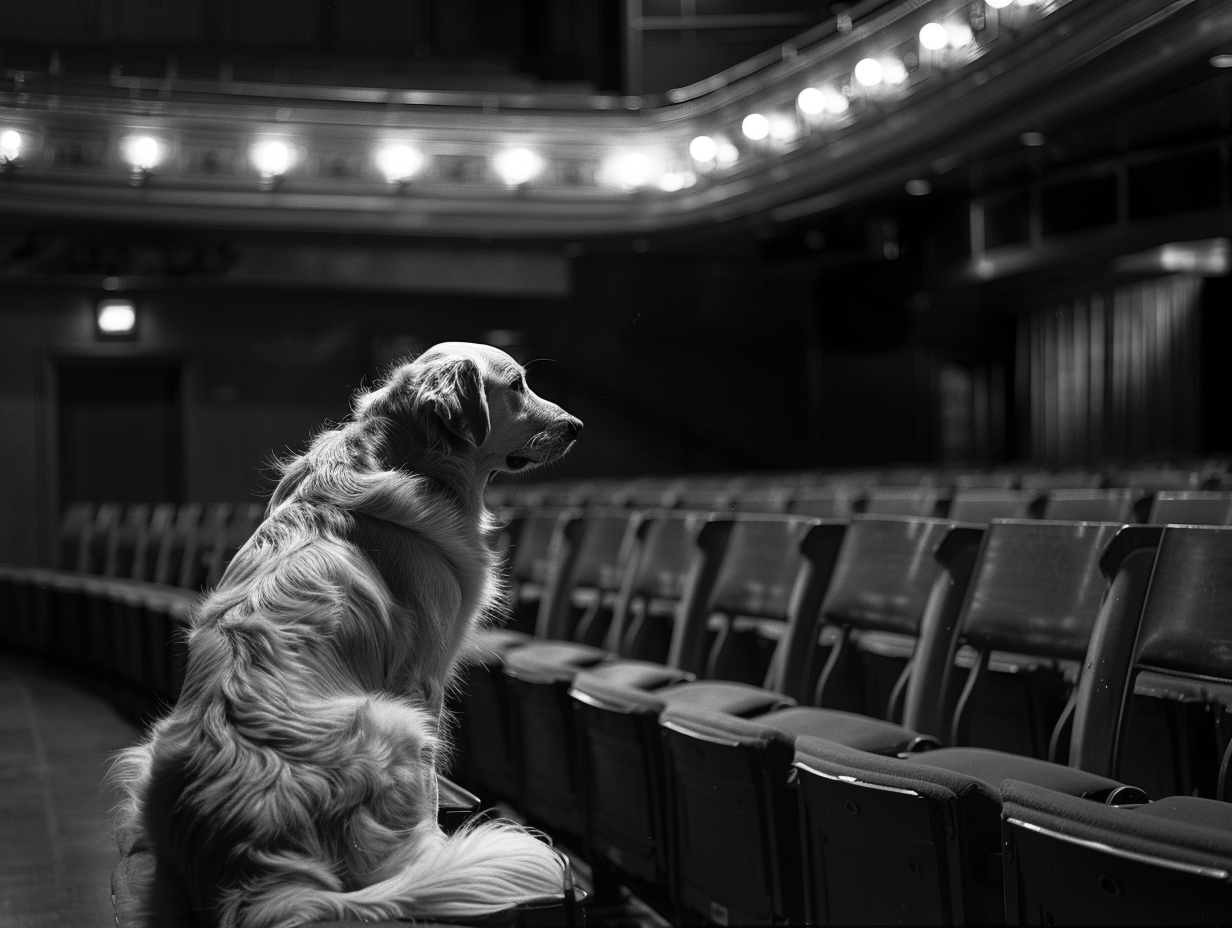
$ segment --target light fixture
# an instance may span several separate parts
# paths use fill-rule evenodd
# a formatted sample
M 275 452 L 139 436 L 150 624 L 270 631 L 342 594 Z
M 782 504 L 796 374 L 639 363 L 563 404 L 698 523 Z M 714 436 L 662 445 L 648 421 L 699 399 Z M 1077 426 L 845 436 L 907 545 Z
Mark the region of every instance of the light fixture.
M 824 92 L 826 101 L 826 111 L 832 115 L 841 115 L 847 112 L 849 108 L 849 103 L 845 95 L 828 87 Z
M 253 145 L 251 152 L 251 161 L 263 178 L 271 180 L 287 172 L 293 164 L 293 154 L 290 146 L 280 140 L 273 139 L 259 142 Z
M 717 149 L 717 160 L 720 165 L 729 166 L 736 163 L 739 159 L 739 151 L 736 146 L 729 142 L 725 141 L 719 143 Z
M 135 307 L 132 300 L 108 299 L 98 302 L 96 313 L 96 334 L 103 338 L 120 338 L 135 335 L 136 323 Z
M 746 116 L 742 121 L 741 128 L 744 135 L 751 140 L 756 141 L 764 140 L 770 134 L 770 124 L 768 119 L 760 113 L 753 113 Z
M 694 186 L 697 180 L 696 176 L 691 170 L 682 172 L 669 172 L 661 175 L 658 182 L 659 188 L 666 192 L 675 192 L 679 190 Z
M 945 26 L 935 22 L 929 22 L 920 29 L 919 36 L 920 45 L 929 50 L 935 51 L 945 48 L 950 42 L 949 34 Z
M 1020 144 L 1026 147 L 1039 147 L 1046 144 L 1046 137 L 1042 132 L 1036 131 L 1028 131 L 1020 134 L 1019 139 Z
M 974 33 L 970 26 L 964 22 L 951 23 L 947 31 L 948 42 L 951 47 L 956 48 L 962 48 L 971 43 L 974 39 Z
M 795 138 L 797 133 L 797 128 L 795 120 L 783 114 L 773 114 L 768 120 L 770 137 L 777 142 L 788 142 Z
M 149 172 L 163 160 L 164 153 L 162 144 L 156 139 L 150 136 L 143 135 L 127 136 L 123 141 L 122 146 L 124 158 L 135 173 Z
M 882 64 L 882 72 L 884 81 L 891 85 L 898 85 L 903 83 L 907 80 L 908 74 L 905 64 L 901 61 L 895 58 L 888 58 Z
M 631 189 L 647 185 L 653 178 L 653 167 L 649 158 L 642 152 L 634 151 L 621 153 L 611 157 L 605 165 L 604 174 L 615 186 Z
M 857 63 L 854 69 L 854 75 L 857 81 L 866 87 L 872 87 L 881 83 L 884 77 L 882 64 L 874 58 L 864 58 Z
M 15 161 L 19 157 L 23 141 L 21 134 L 17 130 L 10 129 L 0 132 L 0 163 L 7 163 Z
M 906 192 L 913 196 L 924 196 L 930 194 L 932 189 L 931 184 L 927 179 L 913 179 L 906 182 L 905 187 Z
M 493 166 L 497 174 L 506 185 L 514 187 L 527 183 L 538 175 L 543 170 L 544 162 L 538 155 L 526 148 L 512 148 L 500 152 L 493 158 Z
M 1232 54 L 1219 54 L 1210 58 L 1209 62 L 1211 66 L 1221 69 L 1232 68 Z
M 818 115 L 826 110 L 826 98 L 822 91 L 815 87 L 806 87 L 798 93 L 797 104 L 799 110 L 807 115 Z
M 986 0 L 988 6 L 997 9 L 1002 9 L 1012 4 L 1014 0 Z
M 718 146 L 714 139 L 708 136 L 698 136 L 691 141 L 689 147 L 690 156 L 696 161 L 703 164 L 708 164 L 714 161 L 718 154 Z
M 407 144 L 395 143 L 381 147 L 376 153 L 375 160 L 378 168 L 390 184 L 404 184 L 420 171 L 426 159 L 419 150 Z

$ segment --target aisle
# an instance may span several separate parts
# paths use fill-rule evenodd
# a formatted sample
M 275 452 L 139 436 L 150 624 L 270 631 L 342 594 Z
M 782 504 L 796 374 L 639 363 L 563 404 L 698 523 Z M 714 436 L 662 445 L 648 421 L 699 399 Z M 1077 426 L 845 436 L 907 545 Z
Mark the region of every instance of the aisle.
M 103 928 L 114 925 L 110 896 L 110 875 L 119 856 L 108 824 L 114 796 L 103 790 L 103 778 L 114 753 L 134 741 L 138 731 L 101 699 L 8 656 L 0 655 L 0 928 Z

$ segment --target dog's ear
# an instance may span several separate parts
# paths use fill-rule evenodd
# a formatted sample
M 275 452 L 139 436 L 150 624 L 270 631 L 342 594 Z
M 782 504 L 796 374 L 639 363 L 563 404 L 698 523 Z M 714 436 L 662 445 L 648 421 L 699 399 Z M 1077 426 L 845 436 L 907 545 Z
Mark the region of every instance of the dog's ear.
M 487 439 L 490 429 L 489 411 L 482 377 L 476 362 L 466 359 L 434 367 L 425 378 L 423 398 L 431 405 L 449 431 L 476 446 L 482 445 Z

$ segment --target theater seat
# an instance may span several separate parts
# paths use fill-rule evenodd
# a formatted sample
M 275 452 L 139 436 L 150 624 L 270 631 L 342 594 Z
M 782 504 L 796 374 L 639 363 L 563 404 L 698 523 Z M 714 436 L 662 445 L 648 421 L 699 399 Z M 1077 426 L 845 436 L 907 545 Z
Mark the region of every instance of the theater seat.
M 1172 797 L 1148 804 L 1116 808 L 1093 803 L 1033 784 L 1009 780 L 1001 785 L 1003 804 L 1003 862 L 1005 907 L 1008 924 L 1227 925 L 1232 913 L 1232 804 L 1189 796 Z
M 1225 491 L 1169 490 L 1155 494 L 1147 521 L 1154 524 L 1223 525 L 1232 525 L 1232 492 Z
M 1041 517 L 1048 520 L 1081 521 L 1095 521 L 1125 523 L 1146 521 L 1149 494 L 1139 489 L 1109 489 L 1105 490 L 1059 489 L 1049 492 L 1043 506 Z

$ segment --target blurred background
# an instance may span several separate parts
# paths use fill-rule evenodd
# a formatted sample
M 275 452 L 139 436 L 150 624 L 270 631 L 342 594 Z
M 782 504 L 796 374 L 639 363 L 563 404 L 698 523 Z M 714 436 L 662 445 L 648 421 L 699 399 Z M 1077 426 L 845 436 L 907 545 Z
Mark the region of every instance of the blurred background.
M 258 503 L 270 489 L 268 462 L 346 415 L 350 396 L 402 358 L 441 340 L 486 341 L 531 364 L 530 385 L 586 421 L 582 442 L 548 477 L 772 471 L 908 464 L 956 467 L 1121 467 L 1201 460 L 1232 450 L 1229 273 L 1232 11 L 1227 3 L 1069 0 L 863 0 L 48 0 L 4 0 L 0 19 L 0 562 L 54 564 L 60 517 L 75 503 Z

